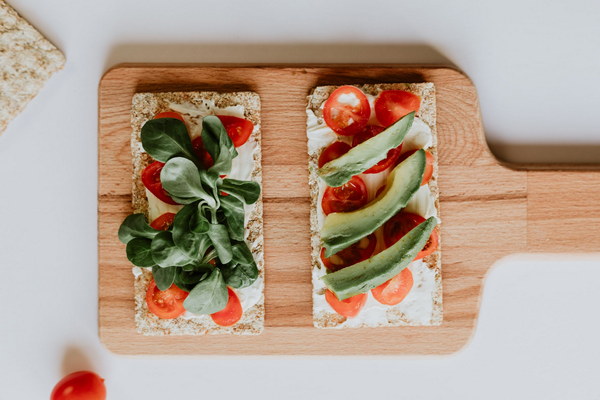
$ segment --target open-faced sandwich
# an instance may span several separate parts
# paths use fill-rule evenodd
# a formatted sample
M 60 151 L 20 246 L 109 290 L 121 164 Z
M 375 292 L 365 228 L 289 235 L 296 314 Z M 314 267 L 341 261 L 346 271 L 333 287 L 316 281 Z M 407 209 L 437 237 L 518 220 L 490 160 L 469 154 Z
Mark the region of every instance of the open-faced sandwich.
M 212 92 L 167 92 L 163 93 L 136 93 L 132 102 L 133 213 L 126 218 L 119 229 L 119 239 L 126 244 L 127 257 L 135 267 L 135 320 L 138 331 L 146 335 L 191 335 L 224 333 L 245 334 L 260 334 L 264 327 L 263 232 L 262 226 L 260 103 L 257 93 L 247 92 L 220 93 Z
M 437 140 L 435 130 L 435 94 L 433 83 L 371 84 L 351 86 L 319 86 L 308 96 L 307 125 L 311 211 L 313 310 L 314 325 L 319 328 L 439 325 L 442 319 L 442 292 L 439 229 L 439 208 L 437 178 Z

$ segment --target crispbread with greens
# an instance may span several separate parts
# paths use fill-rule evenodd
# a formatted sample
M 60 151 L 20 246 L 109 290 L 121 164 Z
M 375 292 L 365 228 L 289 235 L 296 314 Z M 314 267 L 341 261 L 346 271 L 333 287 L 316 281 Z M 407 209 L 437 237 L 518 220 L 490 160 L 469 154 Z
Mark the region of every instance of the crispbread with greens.
M 235 180 L 218 178 L 221 166 L 227 170 L 227 161 L 232 155 L 222 158 L 213 152 L 217 177 L 206 176 L 202 179 L 218 179 L 220 189 L 231 194 L 225 198 L 228 203 L 227 210 L 244 208 L 245 223 L 230 226 L 231 230 L 216 228 L 210 234 L 218 241 L 226 235 L 231 245 L 224 250 L 234 259 L 244 264 L 255 263 L 255 268 L 244 268 L 233 270 L 224 270 L 211 274 L 211 268 L 207 264 L 206 276 L 191 275 L 194 271 L 172 278 L 168 272 L 169 268 L 162 268 L 160 273 L 166 273 L 167 282 L 174 278 L 177 285 L 192 292 L 201 282 L 207 290 L 198 289 L 205 297 L 190 296 L 186 308 L 206 315 L 190 317 L 183 316 L 170 320 L 160 319 L 148 311 L 144 294 L 153 274 L 146 268 L 134 268 L 135 280 L 136 326 L 143 335 L 192 335 L 230 333 L 243 335 L 261 333 L 264 325 L 264 307 L 263 284 L 264 266 L 262 222 L 262 203 L 260 193 L 248 194 L 247 187 L 235 193 L 237 186 Z M 143 125 L 157 114 L 166 111 L 176 111 L 183 115 L 192 134 L 201 130 L 214 131 L 216 117 L 202 118 L 214 114 L 238 115 L 251 121 L 255 127 L 246 146 L 250 172 L 249 180 L 261 185 L 260 102 L 257 93 L 247 92 L 222 93 L 210 92 L 168 92 L 164 93 L 138 93 L 133 97 L 132 112 L 133 197 L 134 213 L 149 214 L 146 192 L 140 178 L 143 170 L 151 161 L 150 155 L 145 152 L 142 146 L 140 133 Z M 187 205 L 177 213 L 172 233 L 157 241 L 155 254 L 164 257 L 162 263 L 173 268 L 178 264 L 186 269 L 186 258 L 207 247 L 206 240 L 197 237 L 207 237 L 211 218 L 209 213 L 209 221 L 194 220 L 193 230 L 207 234 L 195 235 L 184 228 L 192 225 L 177 225 L 177 219 L 190 221 L 190 213 L 202 201 L 193 184 L 179 185 L 177 179 L 172 180 L 173 187 L 166 188 L 169 174 L 182 177 L 191 166 L 185 150 L 167 149 L 170 154 L 160 154 L 167 146 L 157 146 L 153 154 L 154 158 L 168 160 L 163 170 L 166 180 L 161 176 L 165 189 L 177 192 L 177 200 Z M 242 319 L 233 326 L 225 327 L 215 325 L 208 314 L 222 306 L 223 297 L 218 297 L 219 287 L 224 280 L 231 287 L 246 287 L 237 291 L 242 303 L 254 304 L 244 309 Z M 172 240 L 184 243 L 182 252 L 173 251 Z M 239 222 L 239 211 L 226 217 Z M 245 206 L 241 202 L 245 197 L 252 203 Z M 224 137 L 216 132 L 215 139 L 219 140 Z M 203 132 L 202 136 L 208 145 L 211 139 L 205 137 Z M 188 278 L 196 282 L 186 286 Z M 209 298 L 205 296 L 214 292 L 217 296 Z M 199 259 L 198 266 L 204 262 Z

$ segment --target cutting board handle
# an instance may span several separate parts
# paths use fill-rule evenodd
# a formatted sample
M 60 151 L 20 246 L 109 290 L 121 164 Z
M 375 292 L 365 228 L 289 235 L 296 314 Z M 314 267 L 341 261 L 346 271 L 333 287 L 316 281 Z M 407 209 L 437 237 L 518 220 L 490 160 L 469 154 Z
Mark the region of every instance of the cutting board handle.
M 600 252 L 600 170 L 568 170 L 564 171 L 540 170 L 528 170 L 527 175 L 527 247 L 530 252 Z

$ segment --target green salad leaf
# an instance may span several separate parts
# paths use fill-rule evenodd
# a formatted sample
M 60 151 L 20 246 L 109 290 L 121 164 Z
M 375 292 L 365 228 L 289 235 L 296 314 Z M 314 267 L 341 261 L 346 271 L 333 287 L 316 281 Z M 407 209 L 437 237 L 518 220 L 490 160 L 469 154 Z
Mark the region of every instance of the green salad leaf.
M 205 191 L 198 168 L 194 162 L 182 157 L 176 157 L 167 161 L 160 174 L 162 184 L 164 188 L 175 201 L 181 204 L 189 204 L 201 200 L 205 201 L 210 207 L 216 207 L 216 201 L 210 194 Z
M 226 284 L 219 268 L 214 268 L 208 277 L 201 281 L 190 291 L 188 296 L 184 302 L 185 309 L 196 314 L 211 314 L 222 310 L 227 304 L 229 296 Z
M 217 224 L 210 224 L 209 229 L 207 233 L 214 247 L 221 262 L 225 264 L 231 261 L 232 257 L 232 249 L 229 235 L 227 227 L 225 225 Z
M 177 268 L 175 267 L 171 267 L 163 268 L 155 265 L 152 269 L 153 276 L 156 284 L 159 289 L 163 291 L 169 289 L 174 282 Z
M 221 196 L 222 212 L 227 225 L 227 229 L 232 240 L 241 241 L 244 239 L 245 223 L 244 225 L 245 220 L 244 203 L 240 200 L 233 196 Z
M 157 264 L 161 267 L 182 266 L 188 264 L 193 260 L 185 252 L 175 245 L 171 231 L 162 231 L 153 239 L 151 244 L 152 256 L 156 264 Z
M 194 266 L 190 269 L 182 268 L 177 268 L 177 274 L 176 272 L 174 283 L 181 289 L 189 292 L 201 281 L 205 279 L 209 276 L 212 271 L 213 267 L 209 264 L 202 264 L 198 266 Z
M 128 258 L 130 262 L 136 266 L 141 267 L 151 267 L 156 265 L 152 257 L 151 246 L 152 240 L 145 238 L 137 237 L 139 238 L 134 238 L 129 241 L 126 246 L 126 253 Z
M 223 179 L 220 190 L 236 197 L 243 201 L 247 204 L 254 204 L 260 197 L 260 186 L 257 182 L 251 181 L 244 181 L 233 179 L 229 179 L 225 178 L 227 179 Z
M 144 124 L 141 129 L 141 140 L 144 150 L 152 157 L 156 160 L 166 163 L 170 158 L 178 156 L 184 156 L 191 160 L 197 160 L 186 127 L 182 121 L 172 118 L 160 118 L 158 119 L 151 119 Z
M 249 286 L 258 278 L 258 269 L 250 250 L 245 242 L 240 242 L 233 245 L 232 248 L 233 257 L 231 262 L 221 268 L 225 280 L 228 286 L 235 288 L 241 288 Z
M 215 116 L 208 116 L 203 118 L 202 125 L 202 131 L 201 136 L 204 147 L 213 159 L 214 165 L 207 170 L 215 175 L 228 175 L 231 171 L 232 165 L 232 161 L 238 154 L 231 140 L 219 118 Z
M 160 231 L 156 230 L 149 225 L 145 218 L 144 214 L 132 214 L 127 216 L 121 225 L 118 232 L 118 236 L 121 242 L 125 244 L 135 238 L 142 238 L 153 239 Z

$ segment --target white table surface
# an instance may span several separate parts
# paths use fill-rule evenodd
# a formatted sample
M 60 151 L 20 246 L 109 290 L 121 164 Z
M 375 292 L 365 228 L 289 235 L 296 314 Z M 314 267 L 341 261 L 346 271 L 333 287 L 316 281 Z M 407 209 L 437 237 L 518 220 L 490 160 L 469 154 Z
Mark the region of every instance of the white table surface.
M 97 198 L 97 84 L 104 70 L 121 61 L 254 62 L 453 62 L 470 76 L 478 87 L 486 134 L 496 154 L 513 161 L 600 161 L 600 4 L 596 1 L 461 1 L 449 2 L 419 1 L 247 1 L 241 0 L 199 1 L 130 0 L 74 1 L 10 0 L 14 7 L 67 54 L 67 63 L 0 138 L 0 399 L 44 399 L 64 373 L 91 367 L 105 377 L 110 399 L 219 398 L 274 398 L 279 394 L 291 399 L 321 398 L 506 399 L 600 399 L 600 290 L 600 254 L 549 256 L 515 255 L 499 261 L 486 280 L 477 328 L 471 343 L 458 354 L 441 357 L 253 357 L 249 358 L 187 357 L 126 357 L 113 355 L 101 346 L 97 334 Z

